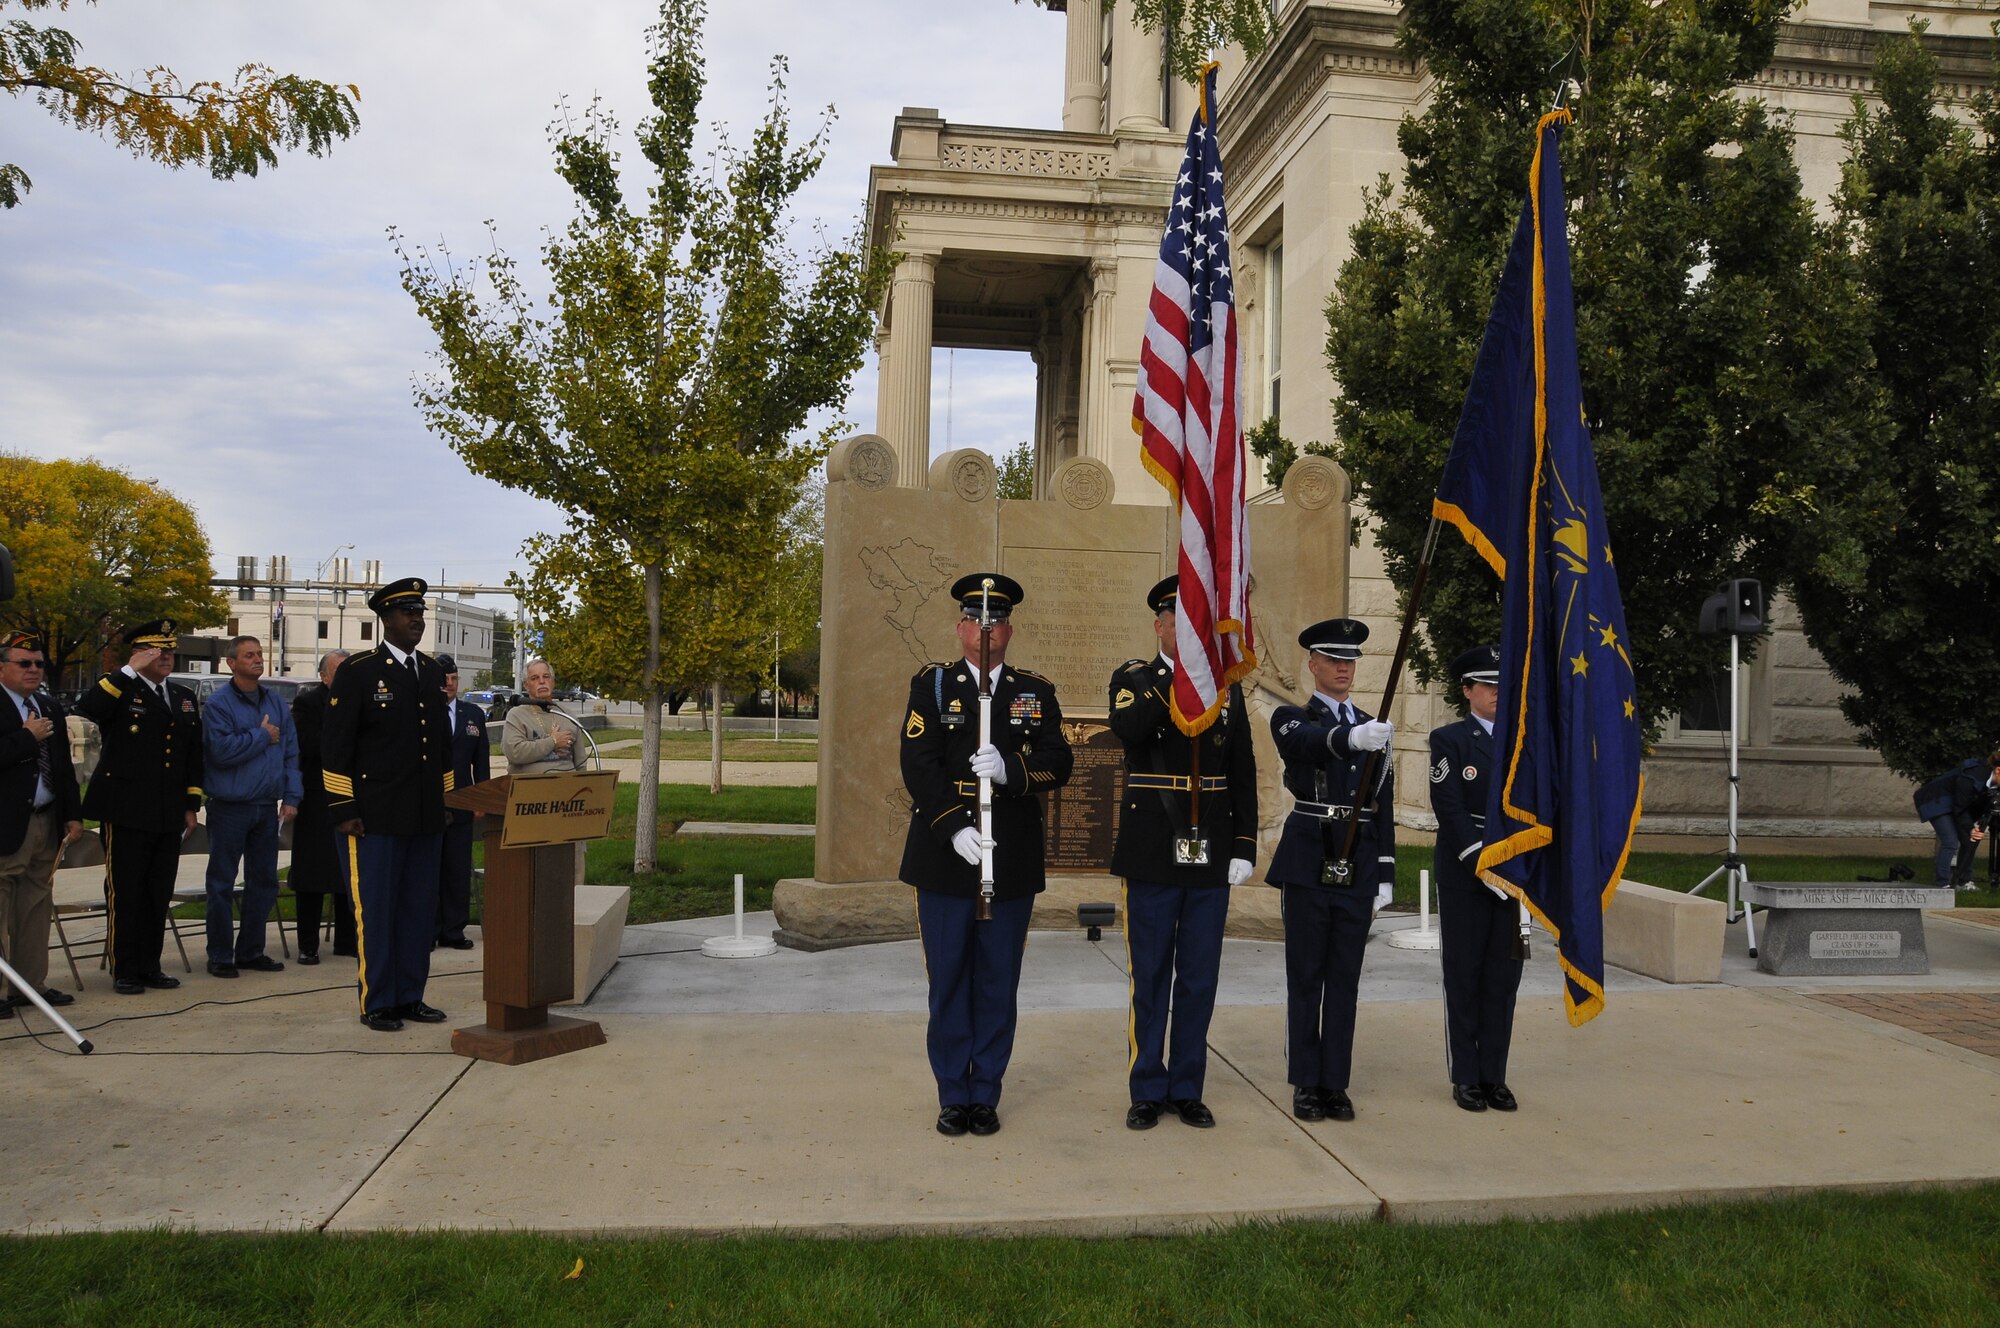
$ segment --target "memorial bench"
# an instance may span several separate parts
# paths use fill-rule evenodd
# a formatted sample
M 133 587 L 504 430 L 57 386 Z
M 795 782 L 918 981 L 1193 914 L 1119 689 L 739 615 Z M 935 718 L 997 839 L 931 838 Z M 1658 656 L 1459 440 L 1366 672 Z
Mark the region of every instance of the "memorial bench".
M 1924 909 L 1953 908 L 1956 894 L 1949 889 L 1843 882 L 1748 882 L 1741 891 L 1745 903 L 1766 908 L 1759 937 L 1758 967 L 1763 972 L 1781 976 L 1909 975 L 1930 972 L 1922 915 Z

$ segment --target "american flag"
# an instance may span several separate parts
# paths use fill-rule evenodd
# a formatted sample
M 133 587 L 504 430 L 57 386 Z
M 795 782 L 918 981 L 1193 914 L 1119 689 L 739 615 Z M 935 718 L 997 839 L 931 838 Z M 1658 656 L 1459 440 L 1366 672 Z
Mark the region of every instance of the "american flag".
M 1249 605 L 1250 555 L 1245 504 L 1245 462 L 1238 396 L 1241 368 L 1222 171 L 1216 137 L 1215 65 L 1203 72 L 1201 106 L 1193 119 L 1163 236 L 1150 303 L 1133 416 L 1146 468 L 1165 486 L 1181 510 L 1177 634 L 1172 709 L 1176 725 L 1189 736 L 1213 724 L 1229 686 L 1256 667 Z

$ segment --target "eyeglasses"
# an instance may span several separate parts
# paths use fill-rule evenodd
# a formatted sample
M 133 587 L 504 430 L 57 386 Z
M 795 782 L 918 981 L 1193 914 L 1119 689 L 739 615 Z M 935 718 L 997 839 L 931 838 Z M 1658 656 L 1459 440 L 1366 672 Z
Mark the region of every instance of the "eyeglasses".
M 21 659 L 19 660 L 4 661 L 24 669 L 43 669 L 46 665 L 46 661 L 42 659 Z

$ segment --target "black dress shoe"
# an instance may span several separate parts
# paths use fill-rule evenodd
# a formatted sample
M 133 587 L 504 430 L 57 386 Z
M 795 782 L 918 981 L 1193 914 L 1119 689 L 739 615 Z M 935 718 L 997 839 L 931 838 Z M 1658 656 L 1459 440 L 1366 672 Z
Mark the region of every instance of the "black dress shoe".
M 989 1136 L 998 1132 L 1000 1128 L 1000 1122 L 995 1106 L 988 1104 L 974 1104 L 968 1109 L 968 1127 L 971 1133 L 977 1136 Z
M 1517 1111 L 1518 1101 L 1505 1084 L 1482 1085 L 1482 1091 L 1486 1102 L 1494 1110 L 1508 1112 Z
M 1306 1121 L 1318 1121 L 1326 1118 L 1325 1107 L 1317 1090 L 1304 1087 L 1295 1087 L 1294 1091 L 1292 1111 L 1295 1118 Z
M 11 1002 L 0 1003 L 0 1018 L 14 1017 L 14 1006 Z
M 1321 1099 L 1328 1118 L 1335 1121 L 1352 1121 L 1355 1117 L 1355 1110 L 1345 1090 L 1321 1090 Z
M 447 1017 L 445 1012 L 422 1002 L 414 1002 L 398 1007 L 395 1013 L 401 1018 L 428 1024 L 436 1024 L 445 1022 Z
M 181 985 L 179 979 L 167 975 L 163 972 L 156 971 L 144 975 L 139 979 L 145 987 L 156 989 L 173 989 Z
M 322 961 L 317 953 L 308 953 L 301 951 L 297 957 L 300 965 L 305 966 L 316 966 Z
M 1475 1086 L 1454 1084 L 1452 1090 L 1453 1101 L 1462 1109 L 1472 1112 L 1481 1112 L 1486 1110 L 1488 1106 L 1487 1098 L 1482 1090 Z
M 1138 1130 L 1152 1129 L 1158 1122 L 1161 1112 L 1161 1104 L 1149 1100 L 1131 1103 L 1126 1118 L 1127 1129 Z
M 437 943 L 437 948 L 446 948 L 456 950 L 469 950 L 474 948 L 474 944 L 469 938 L 461 937 L 440 939 Z
M 239 968 L 234 964 L 211 961 L 207 965 L 207 971 L 211 977 L 226 979 L 233 979 L 239 977 Z
M 1205 1129 L 1214 1127 L 1215 1119 L 1210 1109 L 1198 1098 L 1190 1098 L 1169 1101 L 1168 1105 L 1179 1117 L 1183 1123 L 1192 1127 Z
M 937 1131 L 941 1134 L 954 1137 L 965 1134 L 968 1127 L 969 1108 L 964 1104 L 951 1104 L 940 1109 L 936 1124 Z
M 122 995 L 132 995 L 141 994 L 146 990 L 146 986 L 140 980 L 127 978 L 114 979 L 114 993 Z
M 285 964 L 281 961 L 274 960 L 267 955 L 260 955 L 251 959 L 240 961 L 236 967 L 246 970 L 262 972 L 279 972 L 284 970 Z
M 361 1015 L 361 1022 L 373 1031 L 400 1031 L 404 1028 L 403 1021 L 391 1010 L 378 1010 Z
M 52 988 L 43 990 L 40 994 L 45 1003 L 53 1007 L 66 1006 L 74 1003 L 74 995 L 57 989 Z M 15 994 L 9 998 L 6 1004 L 9 1008 L 26 1006 L 32 1003 L 25 994 Z

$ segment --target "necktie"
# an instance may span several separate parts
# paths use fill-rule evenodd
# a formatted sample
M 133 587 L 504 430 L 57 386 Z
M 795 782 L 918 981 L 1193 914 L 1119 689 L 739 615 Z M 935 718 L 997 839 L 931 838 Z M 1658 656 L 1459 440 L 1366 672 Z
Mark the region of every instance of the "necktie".
M 52 791 L 52 764 L 49 746 L 50 739 L 45 739 L 38 743 L 36 761 L 39 784 L 37 789 L 48 789 Z M 41 713 L 37 704 L 31 696 L 24 702 L 30 718 L 40 717 Z

